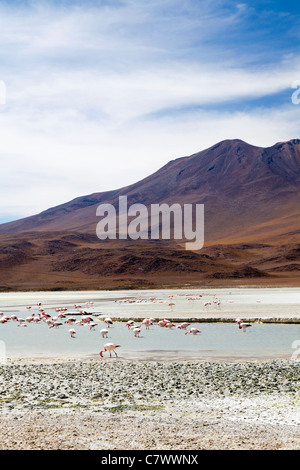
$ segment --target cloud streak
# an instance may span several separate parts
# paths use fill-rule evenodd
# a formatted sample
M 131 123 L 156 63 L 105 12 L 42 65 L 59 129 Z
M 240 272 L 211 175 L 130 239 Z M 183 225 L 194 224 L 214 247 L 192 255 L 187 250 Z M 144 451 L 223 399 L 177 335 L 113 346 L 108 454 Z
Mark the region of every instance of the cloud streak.
M 149 1 L 125 0 L 113 2 L 96 1 L 82 2 L 20 2 L 12 4 L 0 1 L 0 62 L 7 93 L 6 105 L 0 109 L 0 157 L 2 171 L 0 177 L 1 217 L 19 217 L 35 213 L 83 194 L 112 189 L 132 183 L 154 171 L 171 159 L 198 151 L 224 138 L 242 138 L 255 145 L 272 145 L 275 141 L 296 137 L 299 109 L 292 105 L 288 95 L 293 81 L 300 79 L 300 70 L 295 28 L 299 18 L 280 9 L 275 11 L 261 10 L 254 4 L 187 0 Z M 269 32 L 280 19 L 280 35 L 276 37 Z M 287 100 L 283 103 L 277 98 L 286 92 Z

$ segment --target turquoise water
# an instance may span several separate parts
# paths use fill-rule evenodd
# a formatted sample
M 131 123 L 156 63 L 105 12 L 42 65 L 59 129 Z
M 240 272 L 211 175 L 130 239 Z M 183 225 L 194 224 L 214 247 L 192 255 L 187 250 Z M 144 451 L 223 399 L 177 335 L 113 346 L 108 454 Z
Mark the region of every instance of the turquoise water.
M 93 316 L 96 326 L 92 331 L 88 325 L 68 325 L 61 319 L 62 325 L 57 328 L 51 328 L 44 322 L 28 323 L 26 327 L 18 326 L 18 322 L 12 320 L 0 325 L 0 355 L 3 350 L 8 358 L 12 357 L 85 356 L 97 356 L 106 342 L 116 342 L 122 346 L 116 351 L 120 357 L 161 358 L 175 357 L 179 359 L 188 357 L 195 358 L 253 359 L 282 357 L 289 358 L 296 354 L 300 344 L 300 324 L 264 324 L 254 323 L 245 332 L 239 329 L 233 318 L 231 323 L 212 323 L 200 322 L 191 324 L 201 330 L 201 334 L 194 336 L 176 328 L 168 329 L 153 325 L 147 331 L 144 326 L 139 337 L 134 337 L 132 331 L 127 328 L 125 321 L 115 322 L 108 330 L 108 338 L 101 338 L 100 330 L 106 327 L 103 321 L 104 316 L 122 315 L 127 318 L 138 313 L 142 318 L 151 316 L 158 319 L 180 313 L 202 316 L 207 312 L 204 302 L 215 297 L 216 291 L 201 291 L 203 297 L 199 297 L 199 291 L 186 291 L 159 291 L 64 293 L 31 293 L 5 294 L 0 296 L 0 311 L 9 316 L 14 314 L 25 319 L 33 313 L 38 316 L 38 302 L 42 302 L 43 309 L 52 316 L 58 316 L 55 307 L 66 306 L 69 315 L 77 314 L 76 318 L 80 319 L 79 309 L 74 308 L 75 303 L 81 302 L 81 309 Z M 300 301 L 298 289 L 290 292 L 275 290 L 217 290 L 217 297 L 222 299 L 222 307 L 210 306 L 218 317 L 229 311 L 237 314 L 251 310 L 255 313 L 264 309 L 268 314 L 272 311 L 279 317 L 282 310 L 299 308 Z M 76 331 L 75 338 L 71 338 L 68 330 L 73 327 Z M 33 306 L 30 310 L 25 307 L 29 305 Z

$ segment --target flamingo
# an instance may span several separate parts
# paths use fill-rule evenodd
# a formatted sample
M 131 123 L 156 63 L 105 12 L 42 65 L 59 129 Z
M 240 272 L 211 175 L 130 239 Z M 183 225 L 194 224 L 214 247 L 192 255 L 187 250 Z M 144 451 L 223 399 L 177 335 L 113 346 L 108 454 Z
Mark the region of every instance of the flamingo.
M 106 329 L 101 329 L 100 333 L 102 337 L 102 338 L 107 337 L 108 334 L 108 330 Z
M 60 322 L 54 321 L 53 320 L 49 326 L 51 328 L 55 327 L 56 328 L 62 325 L 62 323 Z
M 44 318 L 51 318 L 51 315 L 45 312 L 42 312 L 43 319 Z
M 142 321 L 142 325 L 143 323 L 146 327 L 146 329 L 149 329 L 149 326 L 153 324 L 153 323 L 150 318 L 146 318 Z
M 81 317 L 81 321 L 85 323 L 88 323 L 93 322 L 93 318 L 91 316 L 87 316 L 83 315 Z
M 243 332 L 245 332 L 247 328 L 253 326 L 249 323 L 244 322 L 240 319 L 237 319 L 236 322 L 238 323 L 239 327 L 239 329 L 243 329 Z
M 185 333 L 185 335 L 190 334 L 196 335 L 202 332 L 197 328 L 193 327 L 194 328 L 190 328 L 190 330 Z
M 75 323 L 76 322 L 76 318 L 72 317 L 70 317 L 64 322 L 67 324 L 71 323 Z
M 76 335 L 76 330 L 72 329 L 71 330 L 70 328 L 69 333 L 72 339 L 73 338 L 74 338 L 75 333 Z
M 186 322 L 181 323 L 183 324 L 177 325 L 177 328 L 182 329 L 188 328 L 186 327 L 190 325 L 190 323 Z
M 165 323 L 165 327 L 167 328 L 171 328 L 175 327 L 175 324 L 169 321 Z
M 108 329 L 113 323 L 114 322 L 110 319 L 112 318 L 105 318 L 104 321 L 107 325 Z
M 141 332 L 141 328 L 137 327 L 134 327 L 133 329 L 133 333 L 135 337 L 139 336 L 139 335 Z
M 104 349 L 99 352 L 99 354 L 102 358 L 104 352 L 109 351 L 111 358 L 111 352 L 112 350 L 117 358 L 118 356 L 116 352 L 115 349 L 121 346 L 121 345 L 114 343 L 107 343 L 104 345 Z

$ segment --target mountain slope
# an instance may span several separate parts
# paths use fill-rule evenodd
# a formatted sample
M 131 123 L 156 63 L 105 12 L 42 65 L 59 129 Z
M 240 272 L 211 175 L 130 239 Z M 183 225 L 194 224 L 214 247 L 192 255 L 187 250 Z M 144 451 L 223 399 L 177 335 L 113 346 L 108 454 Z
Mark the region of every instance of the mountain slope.
M 240 140 L 227 140 L 219 143 L 208 149 L 187 157 L 180 158 L 170 162 L 155 173 L 132 185 L 113 191 L 93 194 L 75 199 L 67 203 L 47 210 L 37 215 L 11 223 L 0 225 L 0 233 L 7 233 L 33 231 L 73 231 L 95 233 L 97 221 L 96 210 L 99 204 L 110 203 L 117 207 L 119 195 L 127 195 L 129 205 L 138 202 L 148 206 L 155 203 L 201 203 L 205 205 L 205 243 L 237 241 L 253 241 L 274 242 L 282 237 L 289 238 L 291 232 L 298 232 L 300 211 L 298 202 L 300 194 L 300 140 L 296 139 L 288 142 L 278 143 L 269 148 L 264 148 L 252 146 Z
M 171 161 L 155 173 L 132 185 L 113 191 L 95 193 L 81 197 L 22 220 L 0 225 L 0 290 L 15 289 L 70 289 L 164 287 L 188 285 L 262 285 L 300 285 L 300 140 L 296 139 L 286 142 L 280 142 L 268 148 L 256 147 L 237 139 L 223 141 L 203 151 Z M 98 204 L 109 203 L 118 206 L 119 196 L 127 196 L 128 204 L 141 203 L 148 207 L 154 203 L 205 204 L 205 233 L 204 248 L 197 252 L 186 251 L 182 245 L 173 240 L 112 240 L 100 241 L 96 235 L 96 227 L 100 217 L 95 216 Z

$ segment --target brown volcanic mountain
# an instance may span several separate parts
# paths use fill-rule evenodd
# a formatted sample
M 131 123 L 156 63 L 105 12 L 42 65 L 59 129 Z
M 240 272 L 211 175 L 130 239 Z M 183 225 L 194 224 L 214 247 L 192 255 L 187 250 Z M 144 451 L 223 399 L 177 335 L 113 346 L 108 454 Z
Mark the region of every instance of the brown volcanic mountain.
M 141 285 L 158 285 L 162 282 L 175 285 L 186 280 L 194 284 L 230 280 L 251 279 L 266 279 L 270 282 L 289 282 L 300 275 L 300 140 L 296 139 L 266 148 L 252 146 L 240 140 L 226 140 L 196 154 L 171 161 L 155 173 L 135 184 L 113 191 L 91 194 L 47 210 L 40 214 L 0 226 L 0 285 L 2 280 L 3 287 L 24 288 L 97 287 Z M 99 241 L 95 235 L 97 222 L 96 211 L 99 204 L 110 203 L 116 206 L 120 195 L 128 196 L 128 205 L 138 202 L 147 205 L 158 203 L 202 203 L 205 207 L 205 247 L 197 253 L 187 252 L 173 242 L 119 240 Z

